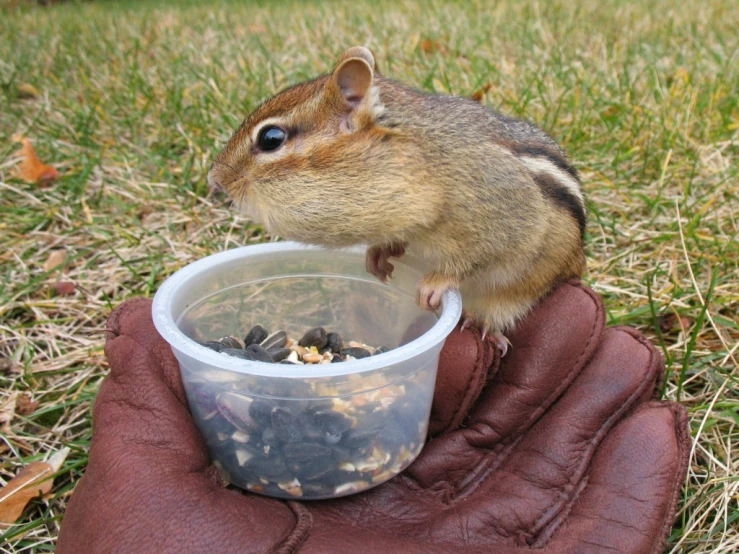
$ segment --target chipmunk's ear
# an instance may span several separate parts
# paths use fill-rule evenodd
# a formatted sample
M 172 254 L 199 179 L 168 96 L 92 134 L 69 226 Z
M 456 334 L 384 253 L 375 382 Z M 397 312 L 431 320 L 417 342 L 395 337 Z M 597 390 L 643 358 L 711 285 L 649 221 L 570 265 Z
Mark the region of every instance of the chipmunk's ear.
M 332 79 L 346 102 L 356 111 L 366 99 L 371 102 L 371 92 L 373 81 L 373 75 L 375 63 L 374 58 L 369 50 L 363 47 L 352 47 L 345 51 L 340 58 L 338 63 L 332 74 Z

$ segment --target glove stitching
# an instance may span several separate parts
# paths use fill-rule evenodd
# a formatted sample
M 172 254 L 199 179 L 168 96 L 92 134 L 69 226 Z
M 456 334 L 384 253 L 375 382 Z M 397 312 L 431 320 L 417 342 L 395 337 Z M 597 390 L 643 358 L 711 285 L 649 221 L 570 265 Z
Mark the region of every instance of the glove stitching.
M 540 516 L 534 523 L 528 533 L 534 539 L 543 533 L 547 521 L 556 518 L 557 513 L 549 513 L 558 505 L 567 504 L 578 483 L 578 475 L 587 474 L 598 445 L 602 442 L 604 436 L 638 404 L 638 400 L 644 393 L 647 387 L 654 387 L 654 381 L 650 378 L 659 368 L 658 352 L 650 345 L 643 342 L 629 332 L 627 334 L 646 347 L 649 353 L 649 359 L 645 367 L 644 374 L 638 386 L 612 415 L 604 421 L 595 435 L 587 442 L 586 455 L 578 466 L 572 471 L 566 485 L 555 500 L 545 508 Z M 613 329 L 623 333 L 624 329 Z
M 448 424 L 439 434 L 441 434 L 449 430 L 457 419 L 458 416 L 463 409 L 469 408 L 466 401 L 469 399 L 471 387 L 478 381 L 480 371 L 482 370 L 483 362 L 481 361 L 484 357 L 484 350 L 482 342 L 479 338 L 476 333 L 472 333 L 476 343 L 477 349 L 474 371 L 470 375 L 462 399 L 454 413 Z
M 273 554 L 292 554 L 301 550 L 311 533 L 313 525 L 313 517 L 310 511 L 300 503 L 295 501 L 289 501 L 285 504 L 292 510 L 296 517 L 296 524 L 283 541 L 272 550 Z
M 494 448 L 489 454 L 485 455 L 475 470 L 470 472 L 470 477 L 457 487 L 453 500 L 458 500 L 474 493 L 479 487 L 483 485 L 490 475 L 496 469 L 506 460 L 514 445 L 509 443 L 517 440 L 517 436 L 525 429 L 529 427 L 547 411 L 555 399 L 559 397 L 571 384 L 575 377 L 583 368 L 585 364 L 593 354 L 595 350 L 590 351 L 590 347 L 596 335 L 600 338 L 602 333 L 595 333 L 602 321 L 603 305 L 596 300 L 592 291 L 586 287 L 571 285 L 583 291 L 589 296 L 596 308 L 592 326 L 589 331 L 590 335 L 578 358 L 559 387 L 555 388 L 542 404 L 547 409 L 540 409 L 536 411 L 512 432 L 509 437 L 496 444 Z M 471 482 L 476 482 L 472 486 L 466 485 Z
M 589 483 L 589 473 L 583 477 L 583 478 L 578 486 L 575 490 L 570 499 L 562 508 L 555 517 L 546 530 L 548 535 L 545 538 L 543 531 L 537 535 L 532 532 L 527 535 L 527 545 L 533 548 L 542 548 L 546 546 L 559 529 L 567 520 L 574 506 L 582 493 L 587 487 Z

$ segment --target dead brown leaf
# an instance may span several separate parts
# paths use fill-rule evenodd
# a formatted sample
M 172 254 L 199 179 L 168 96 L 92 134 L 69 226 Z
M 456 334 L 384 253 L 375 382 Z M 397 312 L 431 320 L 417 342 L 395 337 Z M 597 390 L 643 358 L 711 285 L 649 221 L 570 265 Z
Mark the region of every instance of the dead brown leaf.
M 428 39 L 425 39 L 420 42 L 419 46 L 420 46 L 421 50 L 427 53 L 433 53 L 436 49 L 435 42 Z
M 440 42 L 435 40 L 425 39 L 420 41 L 419 46 L 422 51 L 428 54 L 432 54 L 438 51 L 443 54 L 448 54 L 448 49 Z
M 42 163 L 38 157 L 30 140 L 24 137 L 17 135 L 13 137 L 14 141 L 23 144 L 22 148 L 15 154 L 21 157 L 21 161 L 16 170 L 16 176 L 26 182 L 33 183 L 47 184 L 55 180 L 59 177 L 59 173 L 56 168 Z
M 256 33 L 263 33 L 267 31 L 267 29 L 264 25 L 251 23 L 253 24 L 249 24 L 249 31 Z
M 40 96 L 41 94 L 35 87 L 27 83 L 20 83 L 17 87 L 17 97 L 20 99 L 34 99 Z
M 25 416 L 29 415 L 36 411 L 39 405 L 39 402 L 31 399 L 31 397 L 27 394 L 23 393 L 18 396 L 16 400 L 16 412 L 18 415 Z
M 43 266 L 44 271 L 48 272 L 58 267 L 63 264 L 66 260 L 67 256 L 67 251 L 64 249 L 59 249 L 55 250 L 52 250 L 49 255 Z
M 667 313 L 659 316 L 657 321 L 661 331 L 664 333 L 677 332 L 685 332 L 693 323 L 692 319 L 684 316 L 679 316 L 674 313 Z
M 482 100 L 492 87 L 494 85 L 490 82 L 484 84 L 481 88 L 474 92 L 472 96 L 471 95 L 471 99 L 477 102 L 481 102 Z
M 65 448 L 51 456 L 46 462 L 32 462 L 25 467 L 0 490 L 0 530 L 5 529 L 16 522 L 21 516 L 26 506 L 32 499 L 50 492 L 54 482 L 50 477 L 59 470 L 69 452 L 69 448 Z
M 69 281 L 60 281 L 55 284 L 54 288 L 56 295 L 61 296 L 68 296 L 73 294 L 76 290 L 76 283 Z
M 139 221 L 143 221 L 146 217 L 152 213 L 153 213 L 153 209 L 152 207 L 148 205 L 143 205 L 137 213 L 136 216 Z

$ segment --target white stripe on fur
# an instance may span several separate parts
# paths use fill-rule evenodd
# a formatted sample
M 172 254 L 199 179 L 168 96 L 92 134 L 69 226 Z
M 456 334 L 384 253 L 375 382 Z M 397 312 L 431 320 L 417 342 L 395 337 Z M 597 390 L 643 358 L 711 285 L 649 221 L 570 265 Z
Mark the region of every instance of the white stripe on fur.
M 577 180 L 568 173 L 555 165 L 552 161 L 541 157 L 534 157 L 525 156 L 518 158 L 527 169 L 533 173 L 545 173 L 549 175 L 562 185 L 576 197 L 583 208 L 584 206 L 584 199 L 580 185 Z

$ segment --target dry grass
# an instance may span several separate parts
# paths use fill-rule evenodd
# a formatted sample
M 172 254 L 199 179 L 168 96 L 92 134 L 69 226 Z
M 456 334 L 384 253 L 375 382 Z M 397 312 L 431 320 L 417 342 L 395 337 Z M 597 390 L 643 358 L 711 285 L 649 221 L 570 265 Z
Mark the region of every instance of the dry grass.
M 0 549 L 10 552 L 51 551 L 67 497 L 84 470 L 90 435 L 90 406 L 106 370 L 102 331 L 109 310 L 128 297 L 153 294 L 162 280 L 182 265 L 216 251 L 266 239 L 261 229 L 233 215 L 222 197 L 208 192 L 204 176 L 214 153 L 255 103 L 284 86 L 326 70 L 344 46 L 362 43 L 372 46 L 383 72 L 426 89 L 469 95 L 490 85 L 482 101 L 503 111 L 536 120 L 563 143 L 582 172 L 590 201 L 589 282 L 604 296 L 611 322 L 635 325 L 661 345 L 669 367 L 664 397 L 681 400 L 690 411 L 694 448 L 684 500 L 667 549 L 672 552 L 727 552 L 739 549 L 739 428 L 738 359 L 737 132 L 739 128 L 737 37 L 739 6 L 731 0 L 595 1 L 436 3 L 426 8 L 407 0 L 382 3 L 278 3 L 265 7 L 220 3 L 204 8 L 179 2 L 156 8 L 143 4 L 103 2 L 9 9 L 0 16 L 0 233 L 0 354 L 14 362 L 0 377 L 0 408 L 15 393 L 39 402 L 35 413 L 14 416 L 8 432 L 0 432 L 0 485 L 21 466 L 65 445 L 72 449 L 50 497 L 29 507 L 20 523 L 0 537 Z M 42 158 L 62 170 L 62 179 L 47 189 L 12 179 L 15 132 L 33 139 Z M 66 264 L 47 273 L 42 267 L 53 249 L 66 249 Z M 52 285 L 59 279 L 76 282 L 78 289 L 72 296 L 55 296 Z M 22 83 L 34 85 L 38 98 L 18 99 Z

